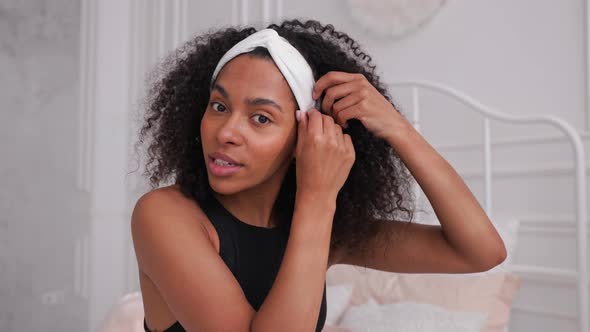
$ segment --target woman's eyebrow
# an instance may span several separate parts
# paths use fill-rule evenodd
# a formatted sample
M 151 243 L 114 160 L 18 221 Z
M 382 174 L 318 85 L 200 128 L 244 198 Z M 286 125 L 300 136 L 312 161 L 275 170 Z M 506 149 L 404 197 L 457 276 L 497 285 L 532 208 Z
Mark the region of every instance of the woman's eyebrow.
M 246 98 L 245 100 L 246 104 L 253 105 L 269 105 L 274 107 L 279 110 L 279 111 L 284 112 L 280 105 L 274 101 L 270 99 L 266 98 L 253 98 L 255 99 Z M 213 90 L 217 90 L 224 98 L 229 99 L 229 95 L 227 91 L 220 85 L 216 83 L 213 88 Z
M 258 98 L 250 99 L 246 98 L 246 103 L 250 105 L 269 105 L 274 107 L 280 111 L 283 112 L 283 110 L 280 105 L 277 104 L 277 103 L 270 99 L 262 98 Z

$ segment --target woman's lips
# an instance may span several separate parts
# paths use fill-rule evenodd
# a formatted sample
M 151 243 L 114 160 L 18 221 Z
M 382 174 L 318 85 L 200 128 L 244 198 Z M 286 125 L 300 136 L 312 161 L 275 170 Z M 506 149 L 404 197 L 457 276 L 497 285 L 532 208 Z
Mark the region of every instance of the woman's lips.
M 227 165 L 229 166 L 215 164 L 214 159 L 215 158 L 209 157 L 208 163 L 209 169 L 212 174 L 216 176 L 229 176 L 234 174 L 240 170 L 243 166 L 241 165 Z
M 223 160 L 223 161 L 231 163 L 235 165 L 243 165 L 231 158 L 231 157 L 219 152 L 214 152 L 209 155 L 210 158 L 219 159 Z

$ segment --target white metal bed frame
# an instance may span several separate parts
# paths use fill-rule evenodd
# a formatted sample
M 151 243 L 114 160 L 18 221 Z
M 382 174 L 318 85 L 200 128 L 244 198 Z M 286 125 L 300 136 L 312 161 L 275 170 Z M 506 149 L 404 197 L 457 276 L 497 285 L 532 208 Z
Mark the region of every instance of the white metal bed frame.
M 389 85 L 410 88 L 412 93 L 412 117 L 411 121 L 416 130 L 420 131 L 420 99 L 419 88 L 435 91 L 455 99 L 479 113 L 483 116 L 484 195 L 485 201 L 484 207 L 488 216 L 492 217 L 492 168 L 491 137 L 490 120 L 522 124 L 544 123 L 556 127 L 563 132 L 570 141 L 573 147 L 575 156 L 575 211 L 577 238 L 577 270 L 554 268 L 547 268 L 529 265 L 512 265 L 512 271 L 518 274 L 561 277 L 575 280 L 579 291 L 577 300 L 578 308 L 577 320 L 581 332 L 590 332 L 590 324 L 588 315 L 589 305 L 589 273 L 588 250 L 586 164 L 584 147 L 580 136 L 575 128 L 562 119 L 551 115 L 520 116 L 503 113 L 482 104 L 473 98 L 451 87 L 434 82 L 417 80 L 410 81 L 394 81 Z

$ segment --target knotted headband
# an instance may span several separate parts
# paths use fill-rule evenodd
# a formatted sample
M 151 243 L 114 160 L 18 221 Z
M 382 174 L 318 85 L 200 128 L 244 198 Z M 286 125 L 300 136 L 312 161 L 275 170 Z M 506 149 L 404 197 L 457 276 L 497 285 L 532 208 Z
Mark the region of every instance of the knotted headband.
M 311 68 L 301 53 L 273 29 L 268 28 L 256 32 L 250 35 L 236 44 L 225 53 L 220 60 L 217 65 L 212 76 L 211 83 L 214 81 L 222 67 L 233 58 L 240 54 L 248 52 L 253 50 L 259 46 L 265 47 L 269 52 L 275 63 L 288 83 L 301 111 L 307 111 L 316 106 L 316 102 L 312 97 L 312 92 L 315 82 Z

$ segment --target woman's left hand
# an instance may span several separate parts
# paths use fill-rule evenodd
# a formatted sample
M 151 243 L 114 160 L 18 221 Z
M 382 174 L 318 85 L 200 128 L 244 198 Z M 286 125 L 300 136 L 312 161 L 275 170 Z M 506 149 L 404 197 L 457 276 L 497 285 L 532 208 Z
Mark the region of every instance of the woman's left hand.
M 390 134 L 395 127 L 405 120 L 394 107 L 366 78 L 362 73 L 350 73 L 338 71 L 330 71 L 318 79 L 313 90 L 313 98 L 317 100 L 324 90 L 326 90 L 321 107 L 321 111 L 332 116 L 336 122 L 344 128 L 348 127 L 346 121 L 352 118 L 356 118 L 374 135 L 383 138 Z

